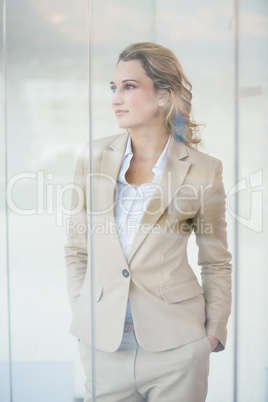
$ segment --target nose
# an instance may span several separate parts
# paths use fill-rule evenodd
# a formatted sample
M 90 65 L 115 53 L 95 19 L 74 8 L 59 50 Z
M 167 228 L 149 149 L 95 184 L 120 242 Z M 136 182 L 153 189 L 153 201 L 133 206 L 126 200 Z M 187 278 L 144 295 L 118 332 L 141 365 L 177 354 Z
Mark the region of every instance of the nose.
M 122 105 L 123 102 L 122 95 L 119 90 L 116 90 L 114 94 L 113 93 L 112 101 L 112 105 L 116 106 L 117 105 Z

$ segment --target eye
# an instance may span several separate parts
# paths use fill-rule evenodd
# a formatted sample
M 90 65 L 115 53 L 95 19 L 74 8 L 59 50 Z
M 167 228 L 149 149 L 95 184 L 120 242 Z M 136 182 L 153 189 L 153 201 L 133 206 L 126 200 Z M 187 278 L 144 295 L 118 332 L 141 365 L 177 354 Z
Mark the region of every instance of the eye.
M 134 86 L 130 84 L 127 84 L 126 86 L 126 90 L 127 88 L 129 90 L 134 88 Z
M 110 86 L 110 91 L 114 94 L 116 91 L 116 87 L 114 86 Z

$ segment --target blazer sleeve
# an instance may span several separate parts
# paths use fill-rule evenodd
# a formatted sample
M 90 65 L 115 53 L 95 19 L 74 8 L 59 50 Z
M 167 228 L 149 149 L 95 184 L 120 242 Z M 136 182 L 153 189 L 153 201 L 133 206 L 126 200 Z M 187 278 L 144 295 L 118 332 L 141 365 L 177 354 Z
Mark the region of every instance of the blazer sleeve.
M 67 290 L 72 312 L 73 314 L 80 295 L 81 288 L 86 274 L 88 257 L 87 236 L 86 189 L 85 158 L 87 143 L 80 153 L 75 171 L 72 192 L 71 210 L 66 222 L 67 242 L 65 249 L 65 254 L 67 277 Z
M 225 215 L 226 209 L 226 197 L 222 179 L 222 163 L 215 158 L 209 184 L 203 191 L 203 201 L 199 210 L 194 219 L 194 229 L 196 236 L 196 242 L 199 248 L 198 257 L 198 264 L 201 265 L 201 271 L 202 285 L 204 293 L 206 313 L 206 334 L 215 336 L 220 342 L 214 351 L 222 351 L 225 347 L 227 332 L 227 323 L 231 310 L 231 255 L 228 250 Z

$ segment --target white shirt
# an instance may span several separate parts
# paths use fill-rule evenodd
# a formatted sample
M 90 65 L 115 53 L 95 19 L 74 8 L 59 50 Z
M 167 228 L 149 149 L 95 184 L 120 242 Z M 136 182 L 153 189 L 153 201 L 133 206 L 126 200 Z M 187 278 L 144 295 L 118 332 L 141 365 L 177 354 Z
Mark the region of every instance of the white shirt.
M 119 174 L 115 191 L 115 205 L 114 209 L 115 217 L 120 243 L 126 259 L 127 259 L 135 236 L 144 213 L 152 197 L 161 178 L 164 168 L 171 136 L 170 135 L 165 147 L 152 170 L 154 177 L 152 183 L 144 183 L 138 187 L 136 189 L 125 180 L 125 175 L 130 166 L 130 162 L 133 156 L 131 145 L 131 138 L 129 135 L 124 156 Z M 127 314 L 127 318 L 131 318 L 130 306 L 128 302 Z

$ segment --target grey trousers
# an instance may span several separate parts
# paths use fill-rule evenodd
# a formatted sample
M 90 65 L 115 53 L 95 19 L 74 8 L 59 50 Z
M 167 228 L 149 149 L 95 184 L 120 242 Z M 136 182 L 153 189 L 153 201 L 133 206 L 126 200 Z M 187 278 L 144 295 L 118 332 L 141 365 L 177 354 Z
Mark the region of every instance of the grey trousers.
M 209 358 L 211 351 L 209 340 L 205 337 L 181 347 L 161 352 L 148 352 L 141 348 L 137 342 L 134 331 L 125 331 L 120 348 L 115 353 L 109 353 L 97 350 L 95 354 L 96 360 L 96 402 L 204 402 L 206 398 L 209 367 Z M 86 377 L 86 385 L 85 402 L 92 402 L 91 389 L 91 347 L 80 341 L 79 346 L 81 360 L 84 366 Z

